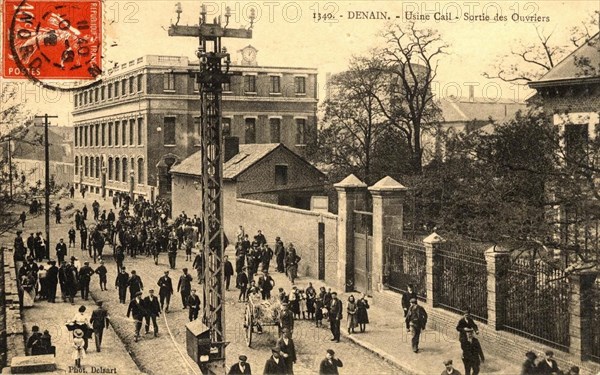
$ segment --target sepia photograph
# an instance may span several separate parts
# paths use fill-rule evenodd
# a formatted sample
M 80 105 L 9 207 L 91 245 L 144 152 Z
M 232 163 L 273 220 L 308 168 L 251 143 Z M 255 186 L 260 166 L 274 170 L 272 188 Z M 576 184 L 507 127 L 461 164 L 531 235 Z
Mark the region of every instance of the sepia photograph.
M 3 374 L 213 374 L 600 375 L 600 3 L 596 0 L 433 1 L 427 0 L 323 1 L 82 0 L 0 0 L 0 366 Z

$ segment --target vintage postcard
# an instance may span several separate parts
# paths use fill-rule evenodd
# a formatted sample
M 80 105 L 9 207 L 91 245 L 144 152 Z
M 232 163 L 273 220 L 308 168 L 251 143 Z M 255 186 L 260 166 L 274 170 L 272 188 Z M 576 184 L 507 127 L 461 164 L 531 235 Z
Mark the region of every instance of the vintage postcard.
M 5 373 L 192 374 L 600 374 L 600 5 L 597 0 L 383 1 L 0 0 L 0 365 Z

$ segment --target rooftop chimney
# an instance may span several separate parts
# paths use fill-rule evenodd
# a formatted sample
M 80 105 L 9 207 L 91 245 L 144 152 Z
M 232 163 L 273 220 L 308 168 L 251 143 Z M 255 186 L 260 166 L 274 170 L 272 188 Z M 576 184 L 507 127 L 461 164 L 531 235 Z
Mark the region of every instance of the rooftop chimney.
M 224 139 L 224 162 L 226 162 L 233 158 L 233 157 L 239 153 L 239 137 L 230 136 L 226 136 Z

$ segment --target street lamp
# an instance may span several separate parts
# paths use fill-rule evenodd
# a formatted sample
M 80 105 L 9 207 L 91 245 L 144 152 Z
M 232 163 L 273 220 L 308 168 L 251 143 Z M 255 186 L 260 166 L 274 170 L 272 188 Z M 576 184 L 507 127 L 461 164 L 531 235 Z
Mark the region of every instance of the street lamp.
M 134 171 L 132 168 L 129 173 L 130 179 L 130 198 L 133 203 L 134 197 L 134 180 L 135 178 Z

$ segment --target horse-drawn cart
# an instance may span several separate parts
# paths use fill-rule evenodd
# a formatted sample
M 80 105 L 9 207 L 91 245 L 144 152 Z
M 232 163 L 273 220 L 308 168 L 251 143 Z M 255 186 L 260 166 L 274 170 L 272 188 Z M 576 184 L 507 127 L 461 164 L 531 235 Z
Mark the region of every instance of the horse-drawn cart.
M 269 300 L 262 300 L 260 294 L 251 294 L 249 297 L 245 307 L 244 316 L 245 339 L 248 347 L 251 346 L 254 329 L 256 327 L 258 333 L 262 333 L 263 326 L 277 326 L 279 329 L 279 314 L 281 310 L 281 306 L 279 301 L 276 297 Z

